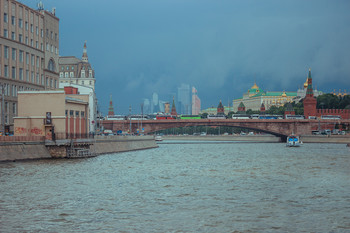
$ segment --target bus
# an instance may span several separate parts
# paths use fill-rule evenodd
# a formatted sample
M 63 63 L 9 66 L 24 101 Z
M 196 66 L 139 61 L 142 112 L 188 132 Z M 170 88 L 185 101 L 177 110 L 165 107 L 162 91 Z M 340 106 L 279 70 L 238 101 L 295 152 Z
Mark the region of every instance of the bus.
M 248 114 L 233 114 L 232 117 L 232 119 L 251 119 L 251 116 Z
M 324 115 L 320 117 L 322 118 L 320 119 L 334 120 L 339 120 L 342 118 L 338 115 Z
M 281 115 L 259 115 L 258 119 L 283 119 L 283 116 Z
M 112 115 L 110 116 L 106 116 L 106 120 L 125 120 L 128 118 L 126 116 L 122 115 Z
M 202 118 L 198 115 L 181 115 L 180 114 L 179 119 L 200 119 Z
M 156 120 L 171 120 L 176 119 L 176 116 L 168 115 L 157 115 L 156 118 Z
M 303 115 L 287 115 L 286 114 L 285 119 L 305 119 L 305 116 Z
M 207 118 L 210 119 L 226 119 L 226 116 L 224 115 L 208 115 Z

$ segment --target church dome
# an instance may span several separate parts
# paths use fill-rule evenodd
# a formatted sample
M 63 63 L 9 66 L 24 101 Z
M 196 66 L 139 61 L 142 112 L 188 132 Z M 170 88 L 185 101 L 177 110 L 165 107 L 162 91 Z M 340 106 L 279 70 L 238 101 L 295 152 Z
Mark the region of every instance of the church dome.
M 250 88 L 253 89 L 259 89 L 259 88 L 254 81 L 254 85 Z
M 287 93 L 286 95 L 285 91 L 283 91 L 282 97 L 287 97 Z

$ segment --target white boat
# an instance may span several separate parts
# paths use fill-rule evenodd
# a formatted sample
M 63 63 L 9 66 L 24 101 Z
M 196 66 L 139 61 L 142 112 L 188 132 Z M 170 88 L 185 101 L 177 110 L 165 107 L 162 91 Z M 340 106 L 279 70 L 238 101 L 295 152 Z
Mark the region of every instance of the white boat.
M 287 141 L 286 146 L 289 147 L 299 147 L 302 143 L 299 138 L 300 137 L 295 135 L 291 135 L 287 137 Z
M 155 141 L 162 141 L 163 140 L 161 136 L 158 135 L 155 137 Z

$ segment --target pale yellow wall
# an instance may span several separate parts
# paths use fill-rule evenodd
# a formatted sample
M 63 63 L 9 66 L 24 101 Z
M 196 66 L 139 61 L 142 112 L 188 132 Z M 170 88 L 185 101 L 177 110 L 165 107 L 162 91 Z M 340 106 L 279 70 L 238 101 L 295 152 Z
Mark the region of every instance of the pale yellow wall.
M 34 93 L 18 93 L 18 117 L 31 116 L 45 116 L 47 112 L 51 112 L 51 116 L 65 116 L 65 96 L 64 92 L 60 93 L 41 93 L 38 92 Z

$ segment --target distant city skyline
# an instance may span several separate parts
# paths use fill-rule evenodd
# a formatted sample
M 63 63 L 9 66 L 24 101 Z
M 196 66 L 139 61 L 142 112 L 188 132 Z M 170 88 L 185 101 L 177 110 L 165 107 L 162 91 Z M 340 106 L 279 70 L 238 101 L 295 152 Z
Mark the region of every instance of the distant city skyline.
M 226 103 L 227 99 L 232 100 L 241 96 L 255 83 L 265 91 L 275 91 L 280 90 L 295 91 L 304 84 L 308 68 L 312 69 L 314 82 L 317 83 L 317 89 L 326 93 L 341 89 L 350 89 L 350 29 L 347 24 L 350 20 L 350 1 L 342 0 L 337 1 L 323 0 L 288 0 L 284 1 L 272 0 L 233 1 L 225 0 L 218 2 L 206 0 L 182 1 L 143 1 L 139 0 L 129 1 L 95 1 L 43 0 L 45 10 L 56 6 L 56 15 L 60 21 L 59 28 L 60 56 L 81 56 L 81 44 L 86 40 L 89 48 L 89 60 L 95 72 L 97 97 L 101 111 L 107 113 L 110 93 L 117 113 L 128 114 L 130 105 L 139 111 L 142 99 L 156 91 L 160 96 L 167 96 L 183 83 L 188 83 L 196 87 L 200 94 L 202 108 L 214 106 L 221 100 Z M 20 0 L 25 4 L 35 9 L 38 1 Z

